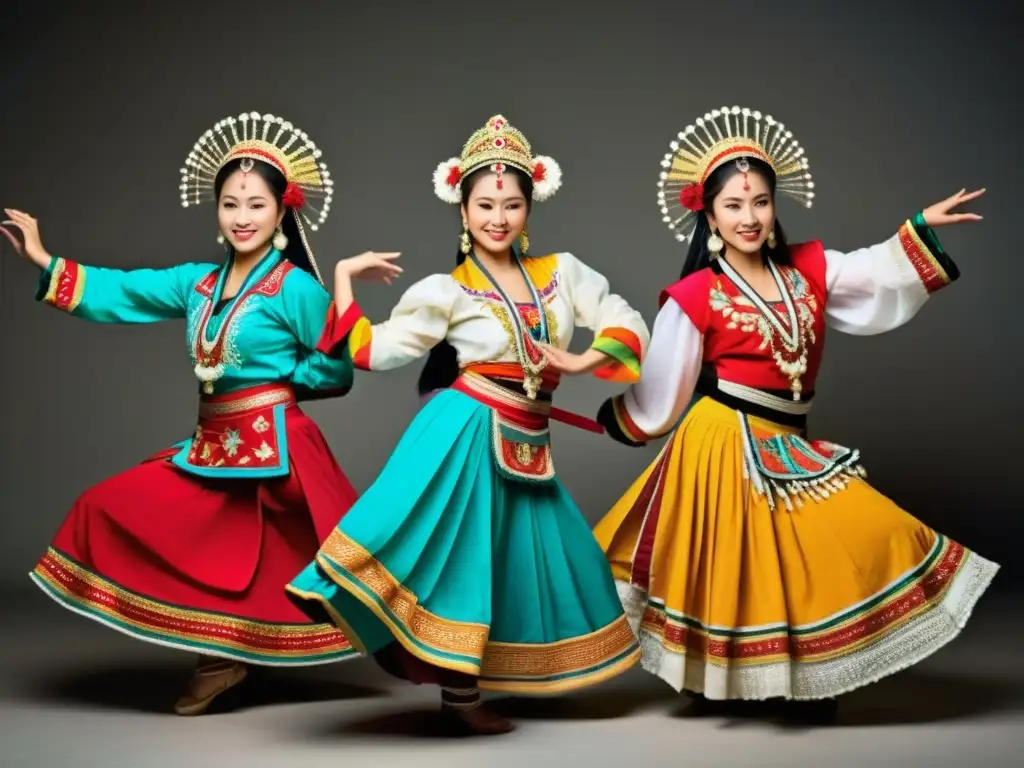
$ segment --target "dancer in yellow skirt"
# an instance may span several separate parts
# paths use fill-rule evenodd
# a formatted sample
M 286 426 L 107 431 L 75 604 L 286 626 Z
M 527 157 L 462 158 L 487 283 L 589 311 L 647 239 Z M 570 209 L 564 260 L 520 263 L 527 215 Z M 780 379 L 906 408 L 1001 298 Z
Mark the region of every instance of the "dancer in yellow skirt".
M 958 270 L 938 242 L 931 228 L 981 218 L 954 208 L 982 194 L 961 192 L 918 213 L 884 243 L 849 253 L 826 250 L 818 241 L 788 246 L 774 211 L 777 190 L 810 206 L 814 190 L 803 150 L 780 122 L 739 107 L 710 113 L 680 133 L 664 160 L 658 196 L 664 219 L 680 241 L 691 241 L 681 280 L 665 289 L 640 381 L 602 406 L 599 419 L 616 439 L 636 446 L 674 430 L 656 459 L 598 525 L 594 531 L 610 562 L 626 612 L 642 643 L 642 666 L 674 687 L 714 699 L 825 699 L 815 714 L 834 711 L 834 697 L 917 663 L 957 636 L 999 567 L 916 520 L 866 482 L 857 450 L 807 437 L 806 427 L 827 326 L 854 335 L 882 334 L 911 320 L 931 294 L 958 278 Z

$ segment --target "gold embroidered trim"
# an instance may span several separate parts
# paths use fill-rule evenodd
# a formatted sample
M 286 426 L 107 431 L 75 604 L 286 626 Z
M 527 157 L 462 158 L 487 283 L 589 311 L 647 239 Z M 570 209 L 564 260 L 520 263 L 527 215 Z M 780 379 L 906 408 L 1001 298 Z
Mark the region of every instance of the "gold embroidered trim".
M 533 400 L 493 382 L 487 378 L 471 371 L 464 371 L 461 375 L 462 382 L 468 388 L 488 398 L 532 414 L 548 416 L 552 406 L 550 402 Z
M 548 678 L 587 670 L 617 658 L 636 645 L 636 639 L 625 616 L 621 615 L 611 623 L 589 634 L 548 644 L 531 644 L 488 642 L 486 648 L 481 671 L 481 677 L 525 677 Z
M 950 284 L 951 280 L 939 261 L 932 253 L 925 242 L 919 235 L 909 220 L 901 226 L 898 235 L 899 243 L 903 256 L 910 261 L 928 292 L 932 293 Z
M 289 386 L 283 386 L 254 394 L 224 401 L 213 401 L 201 399 L 199 407 L 199 418 L 214 419 L 226 416 L 241 414 L 251 410 L 269 407 L 282 403 L 295 402 L 295 394 Z
M 49 548 L 47 554 L 32 573 L 69 601 L 83 605 L 133 628 L 193 642 L 203 642 L 260 654 L 266 656 L 324 655 L 349 649 L 351 645 L 337 628 L 329 624 L 274 624 L 198 610 L 180 608 L 134 594 L 74 563 L 53 548 Z M 90 594 L 83 594 L 81 589 L 74 589 L 75 582 L 86 586 Z M 267 640 L 272 641 L 272 646 L 264 645 Z
M 371 554 L 336 528 L 322 546 L 317 561 L 328 573 L 337 571 L 331 567 L 331 560 L 345 570 L 351 578 L 371 591 L 379 605 L 386 606 L 408 634 L 430 647 L 444 652 L 453 653 L 479 659 L 483 654 L 489 631 L 486 625 L 453 621 L 436 616 L 418 604 L 416 596 L 406 588 Z
M 87 268 L 75 262 L 70 262 L 58 256 L 43 301 L 57 308 L 72 314 L 80 304 L 84 295 Z

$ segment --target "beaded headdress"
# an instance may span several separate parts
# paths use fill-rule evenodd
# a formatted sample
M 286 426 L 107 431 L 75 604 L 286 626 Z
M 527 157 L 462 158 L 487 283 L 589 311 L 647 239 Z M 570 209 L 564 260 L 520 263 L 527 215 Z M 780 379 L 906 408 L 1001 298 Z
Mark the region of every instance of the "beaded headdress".
M 658 183 L 658 203 L 664 221 L 680 241 L 687 241 L 692 234 L 703 206 L 704 185 L 712 172 L 727 162 L 736 162 L 742 173 L 749 170 L 748 158 L 756 158 L 768 164 L 776 174 L 776 191 L 794 198 L 810 209 L 814 197 L 812 176 L 808 171 L 809 165 L 802 148 L 784 124 L 758 111 L 733 106 L 713 110 L 686 127 L 670 145 L 671 151 L 664 156 Z
M 467 140 L 459 157 L 443 161 L 436 169 L 433 177 L 435 192 L 440 199 L 451 204 L 461 203 L 460 181 L 467 175 L 485 166 L 498 175 L 498 185 L 501 189 L 503 171 L 509 166 L 516 168 L 530 176 L 533 182 L 532 198 L 539 202 L 547 200 L 561 187 L 562 175 L 559 165 L 550 157 L 533 155 L 530 144 L 522 133 L 510 125 L 503 116 L 497 114 Z
M 229 162 L 241 158 L 241 171 L 248 173 L 256 162 L 267 163 L 285 175 L 287 186 L 281 203 L 293 213 L 313 274 L 322 281 L 315 260 L 306 240 L 303 221 L 315 232 L 328 216 L 333 194 L 333 182 L 325 163 L 321 161 L 321 151 L 305 132 L 279 116 L 250 112 L 222 119 L 200 136 L 189 153 L 181 170 L 180 194 L 183 208 L 215 200 L 214 182 L 219 171 Z M 310 202 L 310 198 L 319 199 L 319 207 Z

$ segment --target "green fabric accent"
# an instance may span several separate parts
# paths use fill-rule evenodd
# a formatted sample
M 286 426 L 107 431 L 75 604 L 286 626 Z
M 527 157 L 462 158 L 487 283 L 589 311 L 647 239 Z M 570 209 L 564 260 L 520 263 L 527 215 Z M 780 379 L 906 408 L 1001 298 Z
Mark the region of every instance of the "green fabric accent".
M 616 339 L 602 336 L 597 336 L 592 343 L 592 348 L 610 356 L 617 362 L 625 367 L 630 371 L 638 374 L 640 370 L 640 362 L 632 350 L 627 345 Z
M 925 221 L 923 211 L 919 211 L 912 218 L 910 222 L 915 232 L 925 244 L 931 254 L 940 265 L 951 282 L 959 278 L 960 274 L 958 267 L 952 259 L 945 251 L 936 233 Z
M 50 284 L 53 278 L 53 271 L 58 260 L 57 257 L 51 256 L 50 261 L 46 268 L 41 271 L 37 281 L 35 296 L 35 301 L 42 301 L 48 292 Z
M 499 429 L 501 434 L 505 439 L 516 442 L 539 446 L 549 445 L 550 437 L 548 431 L 541 434 L 535 434 L 524 432 L 508 424 L 500 424 Z

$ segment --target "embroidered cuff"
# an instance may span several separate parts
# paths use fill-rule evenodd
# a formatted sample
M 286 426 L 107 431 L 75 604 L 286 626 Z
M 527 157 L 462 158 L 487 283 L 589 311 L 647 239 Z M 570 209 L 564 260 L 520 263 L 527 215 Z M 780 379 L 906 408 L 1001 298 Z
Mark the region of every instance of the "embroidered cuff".
M 74 312 L 81 302 L 85 288 L 86 272 L 85 267 L 74 262 L 59 258 L 52 258 L 49 266 L 40 273 L 35 296 L 36 300 L 41 301 L 69 313 Z
M 636 334 L 624 328 L 615 327 L 604 329 L 599 333 L 592 344 L 593 348 L 609 356 L 612 360 L 594 371 L 594 375 L 602 379 L 618 382 L 631 383 L 638 381 L 640 377 L 642 346 Z
M 899 231 L 898 236 L 901 247 L 928 292 L 933 293 L 945 287 L 960 277 L 960 273 L 956 265 L 950 257 L 946 254 L 933 230 L 925 223 L 922 213 L 918 212 L 914 217 L 903 224 Z
M 625 408 L 622 394 L 604 401 L 597 414 L 597 422 L 604 427 L 607 433 L 612 439 L 629 446 L 634 447 L 642 446 L 651 438 L 635 424 Z
M 331 358 L 339 359 L 347 355 L 350 341 L 350 335 L 360 319 L 364 319 L 360 308 L 354 300 L 342 315 L 338 316 L 335 304 L 332 300 L 328 308 L 323 330 L 316 349 Z

